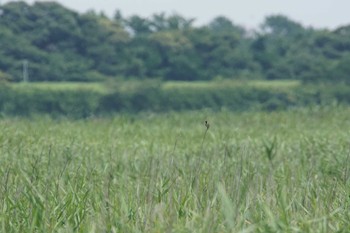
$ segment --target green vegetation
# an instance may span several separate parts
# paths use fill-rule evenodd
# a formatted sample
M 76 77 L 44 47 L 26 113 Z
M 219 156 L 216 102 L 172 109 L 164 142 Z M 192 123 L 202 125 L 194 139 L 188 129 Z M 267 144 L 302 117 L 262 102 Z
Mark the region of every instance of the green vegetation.
M 187 82 L 176 82 L 172 81 L 164 82 L 153 80 L 131 80 L 118 82 L 96 83 L 17 83 L 0 86 L 0 112 L 2 116 L 32 116 L 43 114 L 55 117 L 67 117 L 76 119 L 94 116 L 104 116 L 122 112 L 127 113 L 152 112 L 157 113 L 206 109 L 217 111 L 224 109 L 236 112 L 251 111 L 266 111 L 283 110 L 308 106 L 323 106 L 346 105 L 350 104 L 350 86 L 339 84 L 335 85 L 319 84 L 302 85 L 297 81 L 250 81 L 242 82 L 226 80 Z
M 194 27 L 193 20 L 177 15 L 155 14 L 148 18 L 136 16 L 124 17 L 118 10 L 113 19 L 92 11 L 80 15 L 54 2 L 37 2 L 31 5 L 20 1 L 0 5 L 0 232 L 263 232 L 350 232 L 350 108 L 349 66 L 350 58 L 350 25 L 332 31 L 306 28 L 282 15 L 268 16 L 257 31 L 249 31 L 220 15 L 207 25 Z M 30 82 L 19 82 L 28 75 Z
M 39 82 L 35 83 L 21 82 L 22 83 L 17 83 L 11 84 L 11 86 L 14 90 L 21 91 L 29 91 L 33 90 L 40 91 L 46 90 L 55 91 L 76 91 L 83 90 L 90 91 L 94 92 L 107 93 L 108 91 L 103 83 L 93 83 L 65 82 Z
M 218 16 L 206 25 L 194 26 L 194 19 L 188 19 L 177 14 L 169 15 L 158 13 L 146 18 L 135 15 L 126 18 L 118 10 L 112 19 L 92 11 L 81 14 L 68 9 L 54 2 L 37 2 L 30 4 L 19 1 L 11 1 L 0 6 L 1 10 L 0 21 L 0 80 L 11 80 L 17 83 L 23 79 L 22 70 L 24 64 L 28 64 L 29 81 L 39 81 L 62 82 L 66 81 L 79 82 L 97 82 L 121 78 L 128 79 L 151 79 L 187 81 L 195 81 L 212 80 L 218 78 L 240 80 L 296 80 L 307 83 L 323 82 L 334 83 L 347 83 L 349 79 L 350 43 L 350 27 L 346 25 L 333 31 L 320 29 L 307 28 L 282 15 L 267 16 L 258 29 L 250 31 L 222 16 Z
M 349 78 L 350 43 L 349 26 L 344 26 L 333 31 L 306 28 L 282 15 L 275 15 L 266 17 L 261 27 L 251 32 L 222 16 L 218 16 L 206 25 L 194 26 L 194 19 L 187 19 L 177 14 L 169 15 L 158 13 L 146 18 L 136 16 L 125 17 L 117 10 L 113 19 L 92 11 L 81 14 L 68 9 L 56 2 L 37 2 L 30 4 L 18 1 L 0 5 L 0 90 L 0 115 L 5 116 L 32 116 L 38 114 L 79 118 L 123 112 L 132 113 L 146 111 L 158 112 L 209 109 L 217 110 L 226 109 L 237 111 L 252 110 L 277 110 L 314 105 L 350 104 L 349 89 L 346 85 Z M 25 77 L 29 77 L 29 83 L 20 83 Z
M 75 121 L 44 118 L 24 119 L 1 119 L 0 124 L 0 187 L 0 232 L 220 232 L 348 232 L 350 228 L 350 159 L 349 154 L 350 110 L 346 108 L 312 108 L 293 111 L 266 113 L 235 113 L 223 111 L 217 114 L 210 111 L 160 114 L 145 114 L 134 116 L 122 115 L 107 119 L 97 118 Z M 204 139 L 205 131 L 204 120 L 209 120 L 210 127 Z
M 94 83 L 88 82 L 27 82 L 13 83 L 9 85 L 13 89 L 21 91 L 30 90 L 34 89 L 38 91 L 47 90 L 57 91 L 84 90 L 94 91 L 102 93 L 109 93 L 116 89 L 121 91 L 128 92 L 148 83 L 158 84 L 161 89 L 166 91 L 176 89 L 203 89 L 228 88 L 244 88 L 248 87 L 272 89 L 292 89 L 300 86 L 301 85 L 300 81 L 294 80 L 251 80 L 247 81 L 237 80 L 224 80 L 202 81 L 189 82 L 187 81 L 176 81 L 154 82 L 139 80 L 121 80 L 113 83 L 107 82 L 98 82 Z

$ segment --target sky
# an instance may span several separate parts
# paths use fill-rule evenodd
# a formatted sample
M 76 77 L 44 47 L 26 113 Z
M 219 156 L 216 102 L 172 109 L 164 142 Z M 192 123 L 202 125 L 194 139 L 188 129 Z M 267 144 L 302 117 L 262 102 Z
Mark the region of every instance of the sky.
M 124 17 L 136 14 L 145 17 L 149 17 L 156 13 L 164 12 L 168 14 L 177 13 L 187 18 L 195 18 L 195 25 L 201 25 L 209 23 L 212 19 L 218 16 L 226 16 L 236 24 L 243 26 L 248 29 L 257 29 L 264 20 L 266 16 L 280 14 L 284 15 L 306 27 L 323 28 L 334 29 L 340 26 L 350 25 L 350 0 L 240 0 L 242 1 L 234 0 L 55 0 L 68 8 L 83 13 L 89 10 L 94 10 L 98 12 L 104 12 L 107 16 L 112 17 L 117 10 L 120 10 Z M 0 0 L 2 4 L 10 1 L 8 0 Z M 29 3 L 33 3 L 35 0 L 24 0 Z

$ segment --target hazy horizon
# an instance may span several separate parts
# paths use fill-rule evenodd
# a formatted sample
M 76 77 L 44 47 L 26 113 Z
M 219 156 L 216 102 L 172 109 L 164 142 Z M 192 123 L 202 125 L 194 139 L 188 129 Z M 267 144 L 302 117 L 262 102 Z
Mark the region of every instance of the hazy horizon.
M 280 14 L 284 15 L 306 27 L 323 28 L 334 29 L 338 27 L 350 24 L 350 16 L 347 11 L 350 9 L 350 1 L 346 0 L 325 0 L 321 1 L 313 0 L 305 1 L 301 0 L 289 1 L 269 0 L 259 1 L 247 0 L 243 2 L 222 0 L 211 1 L 207 0 L 203 1 L 195 0 L 190 1 L 186 0 L 136 0 L 120 1 L 106 0 L 102 1 L 94 0 L 87 2 L 83 0 L 55 0 L 59 3 L 68 8 L 82 13 L 90 10 L 94 10 L 98 12 L 104 12 L 107 16 L 112 17 L 117 10 L 120 10 L 124 16 L 136 15 L 148 17 L 156 13 L 164 12 L 168 14 L 177 13 L 187 18 L 195 18 L 195 25 L 201 25 L 206 24 L 215 17 L 220 16 L 224 16 L 230 18 L 234 23 L 245 27 L 248 29 L 256 29 L 263 22 L 266 16 Z M 4 4 L 12 1 L 4 0 L 0 0 L 0 3 Z M 24 0 L 28 3 L 36 2 L 33 0 Z

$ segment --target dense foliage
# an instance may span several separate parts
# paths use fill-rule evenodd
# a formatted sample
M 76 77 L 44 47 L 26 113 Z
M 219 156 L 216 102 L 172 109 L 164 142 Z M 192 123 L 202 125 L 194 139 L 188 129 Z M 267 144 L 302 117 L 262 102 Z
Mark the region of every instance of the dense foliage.
M 350 26 L 345 26 L 333 31 L 307 28 L 281 15 L 268 16 L 257 31 L 249 31 L 243 27 L 232 23 L 228 18 L 220 16 L 212 20 L 207 26 L 193 26 L 194 19 L 187 19 L 178 14 L 168 15 L 161 13 L 145 18 L 135 15 L 126 18 L 117 10 L 113 19 L 92 11 L 82 14 L 70 10 L 54 2 L 37 2 L 31 5 L 18 1 L 2 5 L 0 13 L 0 80 L 22 81 L 22 65 L 28 62 L 28 72 L 30 81 L 99 81 L 119 77 L 143 79 L 156 78 L 164 80 L 209 80 L 219 76 L 224 78 L 239 79 L 294 79 L 309 82 L 321 81 L 338 82 L 345 82 L 349 79 L 350 45 Z
M 234 112 L 255 111 L 271 111 L 313 106 L 350 105 L 350 87 L 343 85 L 307 85 L 293 84 L 281 85 L 284 83 L 271 84 L 271 82 L 262 82 L 252 86 L 252 82 L 235 84 L 230 82 L 209 82 L 197 83 L 190 85 L 186 82 L 182 85 L 174 85 L 168 82 L 144 81 L 140 81 L 122 85 L 116 84 L 117 88 L 110 84 L 108 88 L 104 87 L 93 86 L 84 88 L 81 84 L 73 88 L 68 88 L 64 85 L 60 88 L 52 88 L 48 85 L 39 86 L 31 84 L 0 85 L 0 115 L 5 116 L 32 116 L 44 114 L 54 117 L 59 117 L 63 116 L 76 119 L 98 116 L 109 116 L 118 113 L 132 113 L 149 112 L 160 113 L 178 111 L 209 109 L 214 111 L 229 110 Z

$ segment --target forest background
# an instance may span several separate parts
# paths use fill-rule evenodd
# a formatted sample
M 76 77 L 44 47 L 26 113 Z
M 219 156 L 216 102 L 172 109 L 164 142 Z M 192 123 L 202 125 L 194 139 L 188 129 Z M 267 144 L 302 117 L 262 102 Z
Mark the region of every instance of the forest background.
M 195 26 L 193 18 L 186 18 L 178 14 L 157 13 L 147 18 L 135 15 L 126 17 L 118 10 L 112 19 L 101 13 L 92 12 L 78 13 L 54 2 L 38 2 L 31 4 L 19 1 L 1 5 L 0 26 L 0 112 L 6 115 L 28 115 L 40 113 L 78 117 L 117 112 L 188 110 L 208 108 L 217 109 L 225 108 L 238 111 L 255 109 L 271 110 L 310 105 L 346 104 L 350 102 L 348 83 L 350 71 L 350 25 L 331 30 L 306 27 L 282 15 L 273 15 L 266 17 L 257 30 L 248 30 L 223 16 L 218 16 L 206 25 Z

